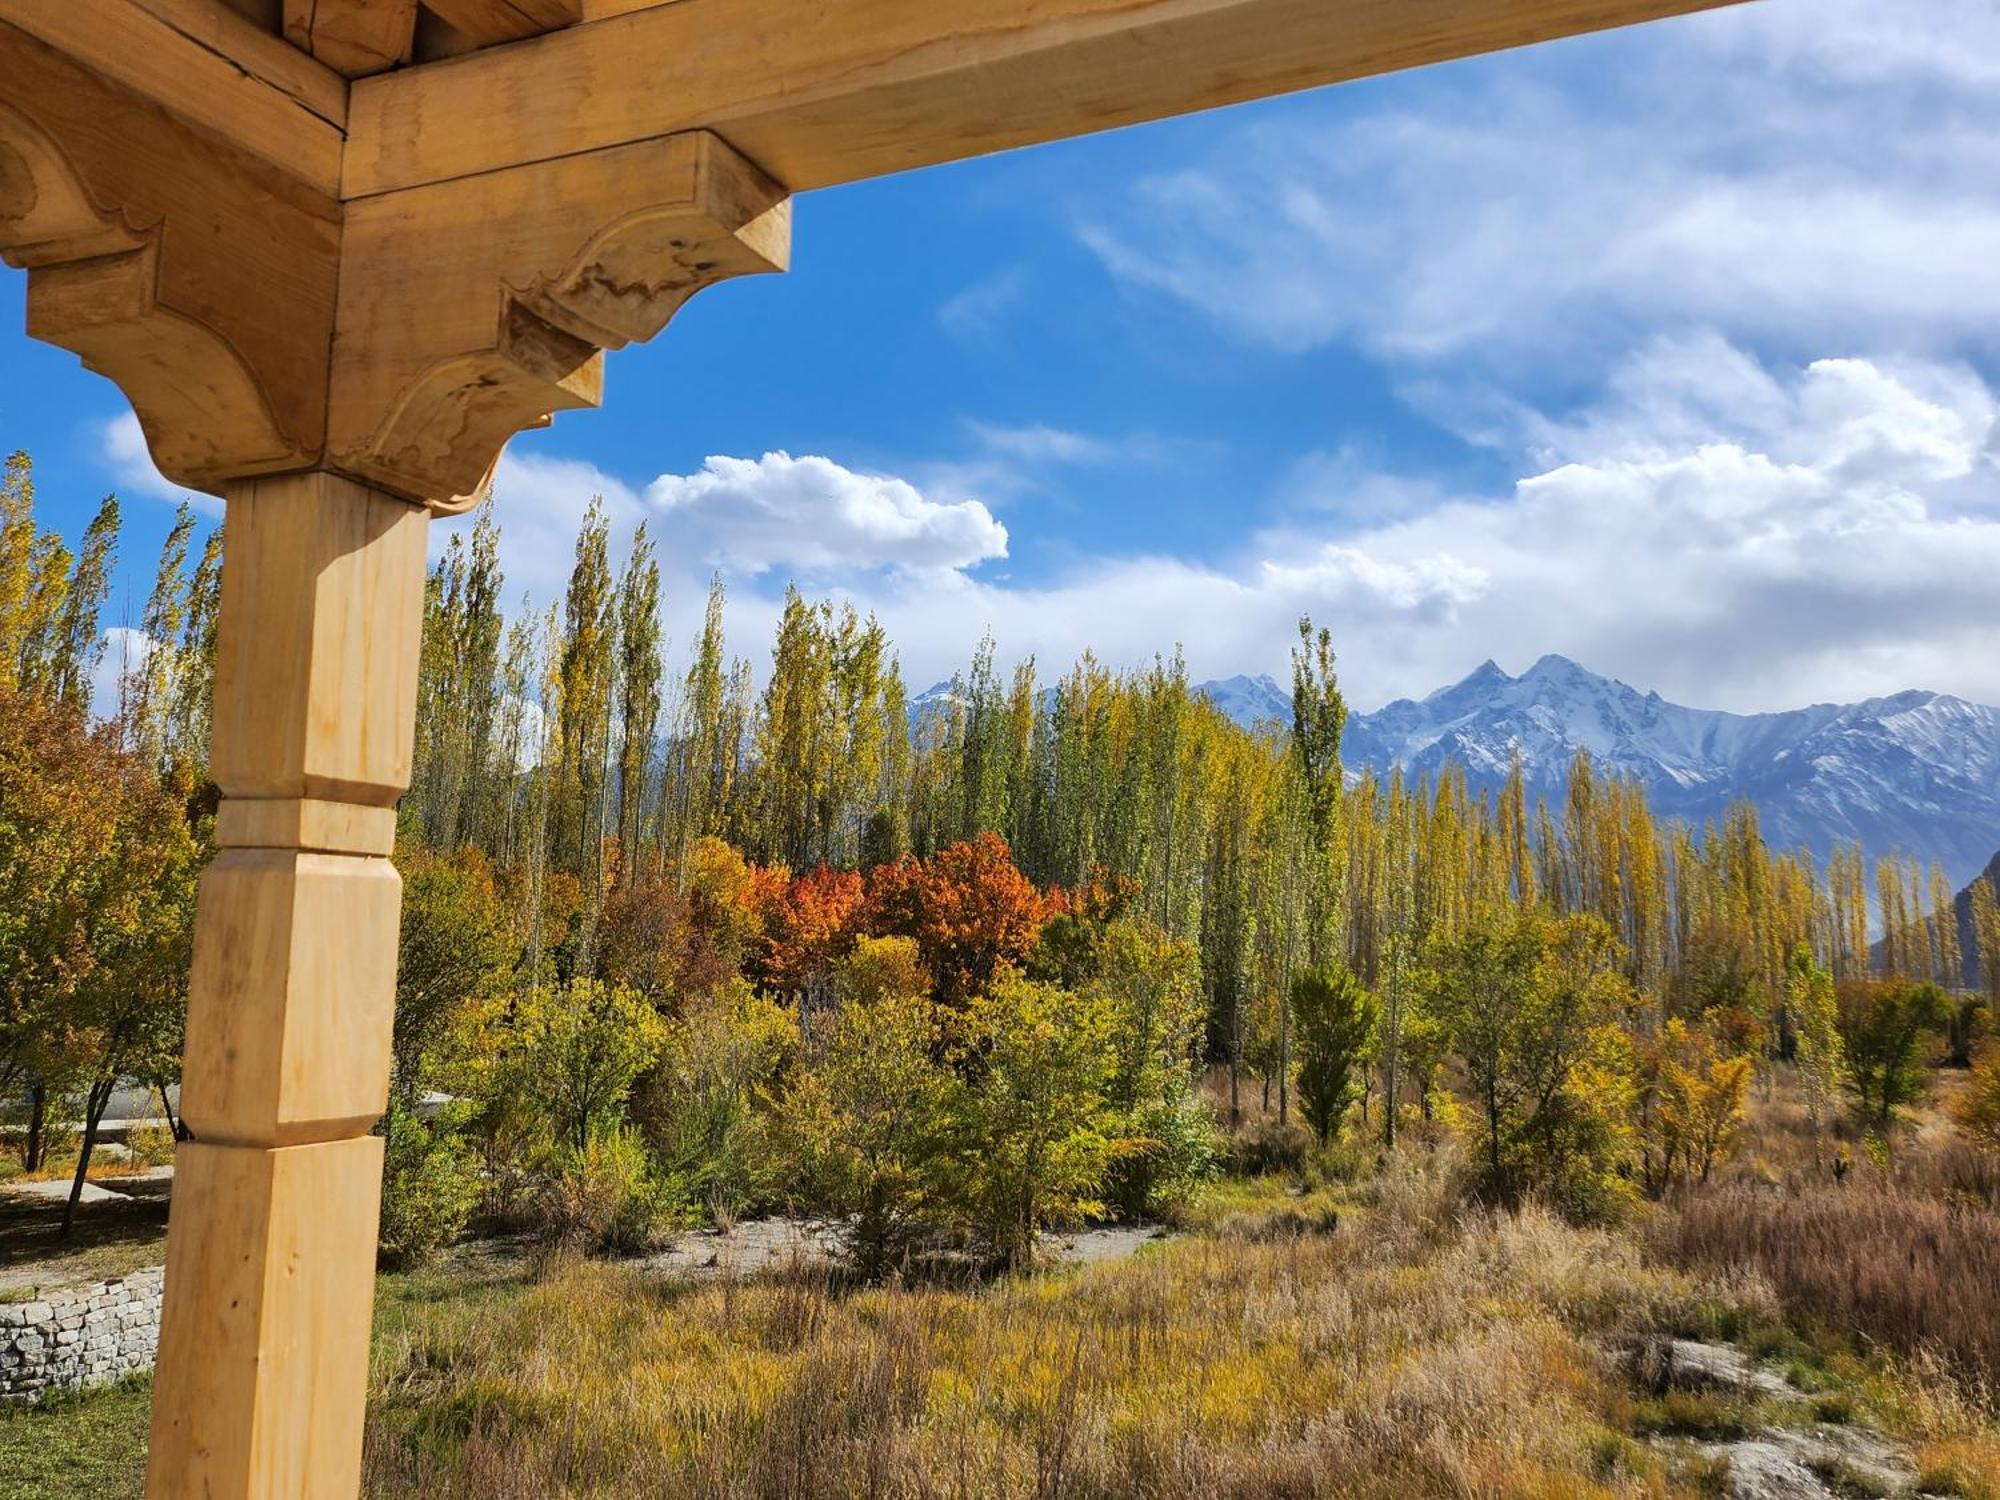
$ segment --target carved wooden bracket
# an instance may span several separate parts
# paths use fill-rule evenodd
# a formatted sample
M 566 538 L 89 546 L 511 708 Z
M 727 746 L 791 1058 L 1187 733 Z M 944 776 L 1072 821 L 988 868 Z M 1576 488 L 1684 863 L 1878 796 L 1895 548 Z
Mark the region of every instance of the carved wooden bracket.
M 341 207 L 278 170 L 103 79 L 18 29 L 0 22 L 0 76 L 6 79 L 5 103 L 0 103 L 0 258 L 29 271 L 28 332 L 73 351 L 130 398 L 161 471 L 177 482 L 213 491 L 227 479 L 304 467 L 315 460 L 323 445 L 327 348 L 332 333 Z
M 440 512 L 460 509 L 480 489 L 512 433 L 600 399 L 603 351 L 652 337 L 696 290 L 727 277 L 784 268 L 790 248 L 786 190 L 714 135 L 688 132 L 340 204 L 281 169 L 76 63 L 21 28 L 0 20 L 0 257 L 29 271 L 28 332 L 70 350 L 121 387 L 135 409 L 158 467 L 173 481 L 209 491 L 258 475 L 326 467 Z
M 329 412 L 328 464 L 445 512 L 462 507 L 483 484 L 507 439 L 522 428 L 545 425 L 555 411 L 597 405 L 602 389 L 602 351 L 653 337 L 696 290 L 731 276 L 784 269 L 789 254 L 789 203 L 784 189 L 711 133 L 693 132 L 357 201 L 348 206 Z

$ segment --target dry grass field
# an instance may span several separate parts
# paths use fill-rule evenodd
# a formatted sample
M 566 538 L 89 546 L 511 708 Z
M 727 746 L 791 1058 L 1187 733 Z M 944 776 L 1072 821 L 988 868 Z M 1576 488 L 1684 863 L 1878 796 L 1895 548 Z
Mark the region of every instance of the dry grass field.
M 1843 1182 L 1823 1181 L 1781 1094 L 1758 1101 L 1749 1144 L 1728 1179 L 1611 1229 L 1576 1228 L 1536 1209 L 1495 1215 L 1464 1203 L 1454 1152 L 1414 1144 L 1391 1159 L 1310 1162 L 1303 1174 L 1223 1179 L 1189 1210 L 1177 1233 L 1124 1260 L 976 1284 L 846 1285 L 822 1268 L 697 1284 L 630 1263 L 462 1250 L 425 1272 L 383 1278 L 367 1443 L 371 1497 L 794 1500 L 1154 1500 L 1298 1500 L 1326 1496 L 1664 1497 L 1732 1494 L 1728 1443 L 1775 1430 L 1877 1432 L 1909 1458 L 1911 1482 L 1891 1489 L 1858 1470 L 1825 1469 L 1828 1493 L 2000 1496 L 2000 1430 L 1993 1422 L 1996 1211 L 1952 1183 L 1952 1164 L 1919 1133 L 1900 1162 L 1855 1161 Z M 0 1495 L 12 1500 L 136 1496 L 146 1401 L 141 1387 L 0 1415 Z M 1774 1390 L 1662 1378 L 1658 1352 L 1674 1337 L 1736 1346 L 1773 1371 Z

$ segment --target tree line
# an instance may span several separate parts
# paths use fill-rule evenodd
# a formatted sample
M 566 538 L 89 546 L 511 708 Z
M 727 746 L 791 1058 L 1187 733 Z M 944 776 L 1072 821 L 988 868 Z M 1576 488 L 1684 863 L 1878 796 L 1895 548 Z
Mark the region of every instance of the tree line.
M 661 635 L 662 573 L 644 527 L 617 559 L 601 505 L 584 516 L 562 600 L 508 608 L 492 501 L 448 539 L 427 583 L 414 783 L 398 817 L 406 889 L 384 1242 L 418 1254 L 476 1211 L 612 1242 L 782 1199 L 844 1214 L 878 1262 L 913 1239 L 973 1236 L 1002 1259 L 1030 1255 L 1034 1226 L 1067 1213 L 1157 1211 L 1215 1160 L 1216 1131 L 1267 1105 L 1323 1140 L 1450 1129 L 1474 1142 L 1491 1192 L 1548 1191 L 1585 1211 L 1710 1170 L 1728 1144 L 1750 1074 L 1776 1060 L 1800 1067 L 1828 1107 L 1843 1090 L 1886 1130 L 1933 1032 L 1969 1063 L 1982 1014 L 1942 871 L 1847 847 L 1827 862 L 1768 847 L 1747 803 L 1701 830 L 1654 818 L 1641 789 L 1576 758 L 1560 802 L 1530 801 L 1521 769 L 1477 791 L 1460 768 L 1417 779 L 1342 764 L 1345 710 L 1331 636 L 1300 622 L 1290 722 L 1240 726 L 1193 689 L 1179 652 L 1127 670 L 1085 656 L 1049 680 L 1029 658 L 1003 671 L 994 641 L 914 710 L 892 642 L 853 606 L 789 591 L 764 664 L 731 652 L 717 579 L 695 638 L 676 654 Z M 119 512 L 108 500 L 74 553 L 34 522 L 31 465 L 17 455 L 0 499 L 0 670 L 7 776 L 0 793 L 1 1099 L 25 1101 L 24 1154 L 38 1166 L 49 1109 L 90 1118 L 117 1079 L 167 1084 L 176 1062 L 192 896 L 215 800 L 203 770 L 222 528 L 199 550 L 185 509 L 170 533 L 110 717 L 88 718 Z M 1983 881 L 1971 901 L 1978 974 L 2000 975 L 2000 911 Z M 1211 1066 L 1227 1079 L 1211 1123 L 1195 1082 Z

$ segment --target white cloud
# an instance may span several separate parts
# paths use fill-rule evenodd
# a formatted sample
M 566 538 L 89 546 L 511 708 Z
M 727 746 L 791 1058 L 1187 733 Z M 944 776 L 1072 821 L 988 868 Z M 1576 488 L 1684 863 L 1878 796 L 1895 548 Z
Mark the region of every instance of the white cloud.
M 1113 663 L 1138 664 L 1180 642 L 1197 677 L 1284 668 L 1294 621 L 1305 610 L 1334 630 L 1350 695 L 1363 707 L 1446 683 L 1489 655 L 1517 670 L 1549 650 L 1693 705 L 1755 709 L 1929 687 L 2000 703 L 2000 621 L 1991 610 L 1991 580 L 2000 574 L 2000 397 L 1972 371 L 1950 363 L 1846 358 L 1767 366 L 1713 335 L 1656 342 L 1618 368 L 1600 400 L 1554 417 L 1518 410 L 1508 419 L 1522 478 L 1498 494 L 1461 494 L 1365 471 L 1351 453 L 1300 465 L 1286 482 L 1295 520 L 1213 563 L 1150 554 L 1092 559 L 1035 585 L 984 577 L 955 566 L 908 567 L 863 544 L 881 528 L 829 518 L 825 536 L 777 545 L 778 529 L 736 487 L 762 484 L 763 461 L 717 461 L 678 482 L 706 495 L 693 510 L 749 562 L 729 566 L 732 649 L 763 660 L 786 580 L 822 561 L 842 562 L 808 585 L 878 613 L 918 687 L 951 673 L 990 627 L 1006 657 L 1033 655 L 1053 674 L 1089 648 Z M 552 577 L 538 598 L 557 598 L 584 497 L 599 490 L 620 522 L 646 512 L 649 502 L 584 466 L 540 466 L 571 484 L 568 500 L 513 489 L 535 469 L 522 465 L 501 485 L 511 591 L 525 540 Z M 668 634 L 684 644 L 696 628 L 706 570 L 699 547 L 666 547 Z M 516 517 L 552 517 L 523 540 Z M 785 510 L 802 533 L 819 511 Z M 1345 502 L 1355 491 L 1389 498 L 1357 507 Z M 901 492 L 877 475 L 862 492 Z
M 111 473 L 119 492 L 177 503 L 185 498 L 203 513 L 219 515 L 223 507 L 219 498 L 169 481 L 154 465 L 141 427 L 135 414 L 129 410 L 94 425 L 100 463 Z
M 1025 301 L 1030 286 L 1026 268 L 1018 265 L 1004 268 L 966 287 L 951 297 L 939 307 L 938 318 L 947 331 L 962 338 L 985 337 L 1018 311 Z
M 1121 453 L 1121 445 L 1096 437 L 1043 424 L 1010 426 L 973 420 L 967 423 L 968 428 L 989 453 L 1031 464 L 1091 465 L 1114 461 Z
M 1130 287 L 1184 303 L 1241 339 L 1291 352 L 1349 340 L 1398 361 L 1474 360 L 1516 372 L 1579 374 L 1656 328 L 1701 325 L 1803 356 L 1832 336 L 1849 345 L 1937 350 L 1993 344 L 2000 329 L 2000 201 L 1991 193 L 1992 163 L 2000 151 L 2000 29 L 1992 5 L 1964 0 L 1772 0 L 1441 74 L 1392 97 L 1419 101 L 1364 112 L 1308 101 L 1226 134 L 1201 161 L 1154 174 L 1104 199 L 1082 231 L 1105 265 Z
M 808 575 L 885 568 L 917 573 L 951 572 L 1007 555 L 1007 532 L 983 503 L 974 499 L 935 501 L 901 478 L 855 472 L 827 458 L 774 452 L 755 459 L 711 456 L 694 475 L 661 475 L 646 488 L 643 501 L 667 537 L 711 562 L 751 574 L 781 568 Z
M 103 632 L 101 653 L 93 670 L 91 688 L 91 713 L 100 720 L 116 716 L 120 706 L 122 684 L 126 675 L 140 671 L 157 647 L 157 643 L 141 630 L 129 627 L 111 627 Z

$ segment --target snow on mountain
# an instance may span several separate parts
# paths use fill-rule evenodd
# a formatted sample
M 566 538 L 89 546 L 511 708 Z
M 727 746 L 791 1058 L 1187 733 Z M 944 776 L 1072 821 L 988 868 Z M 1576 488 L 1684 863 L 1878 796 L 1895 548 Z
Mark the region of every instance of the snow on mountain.
M 1551 654 L 1516 677 L 1489 661 L 1458 682 L 1419 700 L 1398 700 L 1372 713 L 1350 715 L 1342 753 L 1347 764 L 1434 775 L 1447 760 L 1463 766 L 1475 788 L 1502 782 L 1518 750 L 1532 794 L 1558 798 L 1575 751 L 1586 747 L 1600 768 L 1642 781 L 1656 811 L 1701 824 L 1742 796 L 1757 804 L 1767 838 L 1780 847 L 1808 846 L 1822 859 L 1833 844 L 1859 839 L 1871 855 L 1899 851 L 1941 861 L 1955 886 L 1979 873 L 2000 843 L 2000 710 L 1941 694 L 1913 691 L 1850 705 L 1822 704 L 1784 712 L 1747 715 L 1682 707 Z M 1241 723 L 1290 718 L 1289 696 L 1272 679 L 1239 677 L 1202 685 L 1213 701 Z
M 1292 719 L 1293 707 L 1290 693 L 1267 674 L 1254 676 L 1240 675 L 1203 683 L 1195 690 L 1210 699 L 1214 706 L 1239 724 L 1254 728 L 1270 721 L 1289 726 Z

